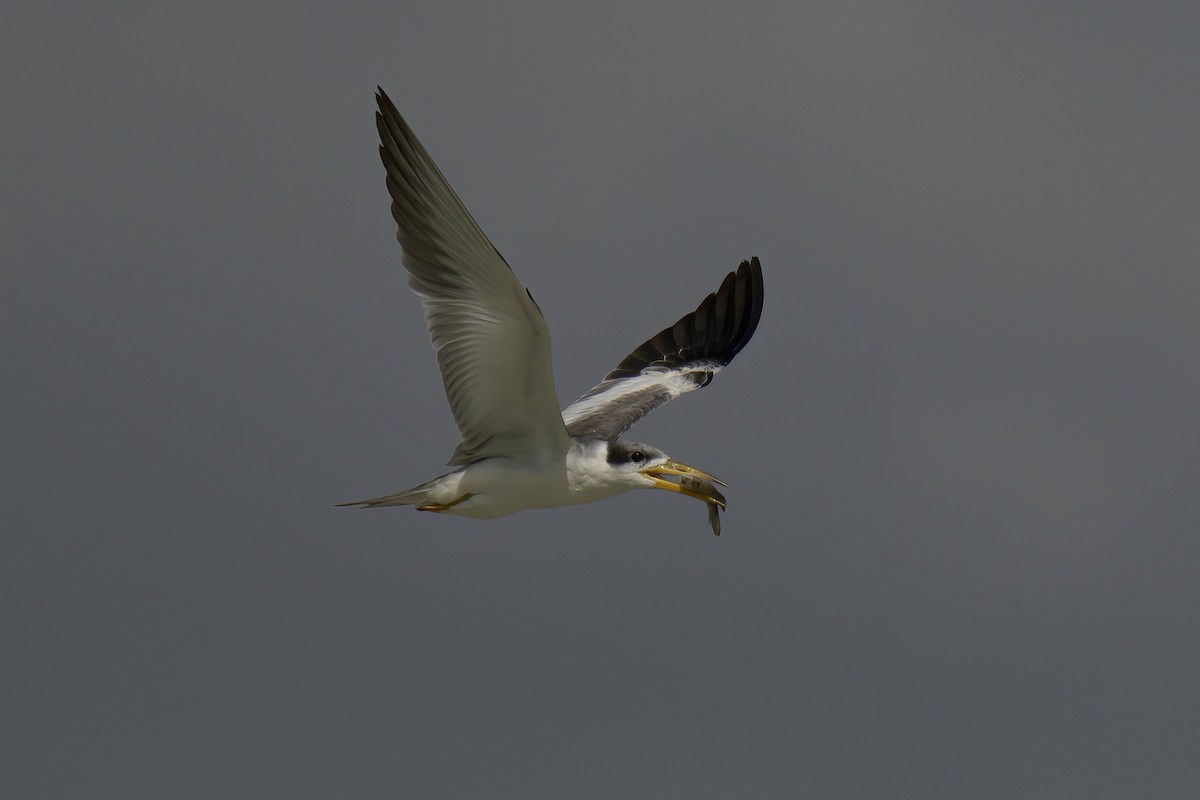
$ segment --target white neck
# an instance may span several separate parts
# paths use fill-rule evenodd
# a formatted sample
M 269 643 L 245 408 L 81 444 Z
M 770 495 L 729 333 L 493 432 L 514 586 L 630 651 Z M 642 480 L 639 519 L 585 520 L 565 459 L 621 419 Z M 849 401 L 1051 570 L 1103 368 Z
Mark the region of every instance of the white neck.
M 629 482 L 620 480 L 621 476 L 610 467 L 607 458 L 607 442 L 592 440 L 574 441 L 567 455 L 566 462 L 568 486 L 574 503 L 582 503 L 614 496 L 638 487 Z

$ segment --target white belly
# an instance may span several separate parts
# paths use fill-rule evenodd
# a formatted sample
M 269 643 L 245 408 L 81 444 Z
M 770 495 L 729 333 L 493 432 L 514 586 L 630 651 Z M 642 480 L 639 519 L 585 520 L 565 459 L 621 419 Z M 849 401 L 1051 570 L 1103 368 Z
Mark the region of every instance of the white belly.
M 469 493 L 469 498 L 455 504 L 444 512 L 475 518 L 494 518 L 529 509 L 558 507 L 589 502 L 622 493 L 630 487 L 604 487 L 582 483 L 568 472 L 567 460 L 552 462 L 531 462 L 505 458 L 491 458 L 469 465 L 463 472 L 455 488 L 458 497 Z M 440 502 L 449 503 L 449 499 L 438 498 Z
M 445 512 L 476 518 L 493 518 L 532 508 L 548 508 L 572 504 L 564 463 L 532 464 L 505 458 L 491 458 L 468 466 L 457 487 L 462 494 L 471 494 L 468 499 L 454 505 Z

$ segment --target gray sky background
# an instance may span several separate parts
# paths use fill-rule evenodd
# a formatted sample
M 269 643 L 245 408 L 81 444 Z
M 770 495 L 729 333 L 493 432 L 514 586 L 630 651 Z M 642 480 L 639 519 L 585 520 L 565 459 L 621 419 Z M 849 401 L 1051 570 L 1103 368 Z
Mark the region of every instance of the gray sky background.
M 130 4 L 8 8 L 0 21 L 3 394 L 3 702 L 0 779 L 5 797 L 465 797 L 1174 798 L 1200 796 L 1199 492 L 1200 110 L 1196 15 L 1183 4 L 837 2 L 795 4 L 553 3 Z M 417 303 L 405 285 L 376 147 L 372 90 L 387 88 L 486 231 L 536 296 L 553 331 L 560 399 L 572 401 L 644 338 L 692 308 L 742 257 L 761 256 L 768 295 L 757 338 L 713 385 L 644 420 L 632 433 L 730 482 L 724 536 L 712 537 L 700 503 L 649 491 L 587 506 L 480 522 L 411 512 L 335 510 L 334 502 L 396 490 L 436 475 L 457 441 Z

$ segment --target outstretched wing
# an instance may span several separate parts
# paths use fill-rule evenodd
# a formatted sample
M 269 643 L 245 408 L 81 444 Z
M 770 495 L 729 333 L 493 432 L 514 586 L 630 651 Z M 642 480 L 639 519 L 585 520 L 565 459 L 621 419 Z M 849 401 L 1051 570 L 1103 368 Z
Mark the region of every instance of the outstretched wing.
M 752 337 L 761 316 L 763 293 L 762 273 L 758 258 L 754 257 L 727 276 L 716 293 L 708 295 L 695 310 L 638 347 L 597 385 L 561 413 L 572 437 L 613 440 L 652 410 L 681 395 L 704 386 L 742 350 Z
M 380 154 L 387 173 L 386 181 L 411 288 L 420 296 L 452 413 L 463 438 L 448 464 L 463 464 L 491 456 L 523 456 L 565 452 L 570 444 L 559 409 L 553 378 L 549 332 L 537 304 L 478 226 L 386 94 L 380 89 L 376 96 Z

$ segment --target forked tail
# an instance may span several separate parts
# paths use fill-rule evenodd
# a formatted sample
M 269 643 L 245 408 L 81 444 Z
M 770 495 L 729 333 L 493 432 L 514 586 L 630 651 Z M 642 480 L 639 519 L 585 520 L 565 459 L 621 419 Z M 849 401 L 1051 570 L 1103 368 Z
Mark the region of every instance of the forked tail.
M 362 508 L 414 505 L 427 505 L 430 501 L 430 494 L 435 485 L 446 476 L 443 475 L 404 491 L 378 497 L 336 504 L 340 507 L 356 506 Z

